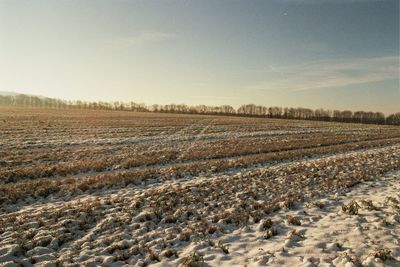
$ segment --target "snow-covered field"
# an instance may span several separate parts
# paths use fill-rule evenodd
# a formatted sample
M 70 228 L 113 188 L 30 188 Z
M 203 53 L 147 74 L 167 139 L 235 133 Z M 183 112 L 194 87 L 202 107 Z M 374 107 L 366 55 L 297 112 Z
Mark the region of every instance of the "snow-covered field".
M 400 172 L 396 171 L 358 185 L 353 188 L 334 194 L 327 194 L 323 197 L 297 205 L 291 209 L 283 209 L 272 214 L 258 223 L 252 223 L 229 232 L 215 239 L 211 238 L 199 240 L 188 245 L 184 245 L 177 248 L 178 254 L 187 257 L 197 256 L 199 262 L 204 262 L 204 266 L 400 266 Z M 154 266 L 176 266 L 184 260 L 173 257 Z M 351 203 L 357 207 L 357 214 L 350 214 L 344 211 L 342 207 Z M 295 225 L 289 222 L 290 215 L 297 221 L 299 225 Z
M 3 109 L 0 113 L 0 218 L 0 266 L 146 266 L 400 266 L 400 171 L 400 128 L 396 127 L 250 118 L 98 111 L 19 109 Z

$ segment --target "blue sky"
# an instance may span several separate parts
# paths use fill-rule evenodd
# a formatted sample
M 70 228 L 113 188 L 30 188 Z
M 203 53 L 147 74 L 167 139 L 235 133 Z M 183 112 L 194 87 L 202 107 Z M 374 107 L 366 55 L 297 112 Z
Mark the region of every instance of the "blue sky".
M 299 106 L 315 108 L 378 110 L 388 113 L 400 110 L 399 67 L 399 0 L 284 0 L 254 1 L 223 0 L 181 1 L 166 0 L 64 1 L 34 1 L 0 0 L 0 90 L 20 92 L 69 99 L 102 100 L 130 100 L 147 103 L 176 103 L 217 105 L 230 104 L 236 107 L 241 104 L 252 103 L 270 106 Z

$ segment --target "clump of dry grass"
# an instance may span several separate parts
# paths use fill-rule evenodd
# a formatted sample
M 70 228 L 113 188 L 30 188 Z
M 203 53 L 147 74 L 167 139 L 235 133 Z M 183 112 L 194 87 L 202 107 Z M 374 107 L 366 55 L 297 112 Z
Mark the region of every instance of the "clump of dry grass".
M 393 258 L 391 254 L 392 253 L 391 250 L 383 248 L 381 248 L 375 251 L 370 253 L 369 256 L 373 256 L 382 260 L 383 261 L 394 259 Z
M 398 204 L 400 203 L 396 198 L 389 196 L 385 198 L 385 204 L 391 203 L 394 204 Z
M 188 229 L 183 229 L 185 230 L 182 230 L 180 234 L 178 236 L 179 240 L 182 241 L 190 241 L 190 238 L 193 233 L 192 230 Z
M 204 265 L 204 260 L 203 256 L 202 256 L 195 251 L 193 251 L 189 256 L 185 257 L 181 264 L 180 263 L 180 267 L 203 267 Z
M 130 258 L 130 254 L 126 251 L 117 251 L 115 254 L 115 260 L 118 261 L 125 261 L 129 259 Z M 57 266 L 59 266 L 58 264 Z
M 123 250 L 129 247 L 129 245 L 125 243 L 121 242 L 117 243 L 115 243 L 111 244 L 108 248 L 107 246 L 107 251 L 110 255 L 111 254 L 115 251 L 118 250 Z
M 158 253 L 151 249 L 148 249 L 148 258 L 152 261 L 156 261 L 160 262 L 161 260 L 160 255 Z
M 297 218 L 291 215 L 287 215 L 287 223 L 291 225 L 299 226 L 301 225 L 301 221 Z
M 395 209 L 399 210 L 400 208 L 400 201 L 394 197 L 390 196 L 389 196 L 385 198 L 384 204 L 385 204 L 387 208 L 388 206 L 394 209 Z
M 207 233 L 212 235 L 213 234 L 221 229 L 218 228 L 218 227 L 214 225 L 210 225 L 207 230 Z
M 358 215 L 358 209 L 362 207 L 354 200 L 347 204 L 348 205 L 344 204 L 342 206 L 342 211 L 351 215 Z
M 379 208 L 374 205 L 372 201 L 373 200 L 361 200 L 360 202 L 362 206 L 363 206 L 368 210 L 379 210 Z
M 313 201 L 306 204 L 306 206 L 310 208 L 312 207 L 316 207 L 320 209 L 324 208 L 325 204 L 323 202 L 316 200 L 317 201 Z
M 357 267 L 361 267 L 363 266 L 360 259 L 355 255 L 350 255 L 346 252 L 342 252 L 344 253 L 340 254 L 339 253 L 340 257 L 345 258 L 352 263 Z
M 290 209 L 294 207 L 295 203 L 293 200 L 288 198 L 289 199 L 285 199 L 281 204 L 281 206 L 285 208 Z
M 273 223 L 271 219 L 269 218 L 268 218 L 260 221 L 259 227 L 259 231 L 265 232 L 263 234 L 263 238 L 268 239 L 278 234 L 277 228 L 273 226 Z
M 264 231 L 271 228 L 273 224 L 272 220 L 269 218 L 268 218 L 264 220 L 261 220 L 260 224 L 261 224 L 260 226 L 262 231 Z
M 229 250 L 227 245 L 224 244 L 220 241 L 216 242 L 212 240 L 208 240 L 208 244 L 213 247 L 217 248 L 221 248 L 222 250 L 225 254 L 229 254 Z
M 128 249 L 128 253 L 132 255 L 138 255 L 140 252 L 140 247 L 137 245 L 135 245 Z
M 272 237 L 277 235 L 278 233 L 278 231 L 276 227 L 271 227 L 270 229 L 266 230 L 263 236 L 266 239 L 268 239 Z
M 302 233 L 299 231 L 295 229 L 293 229 L 289 234 L 289 238 L 293 240 L 299 239 L 303 239 L 305 238 L 303 233 Z
M 176 250 L 172 249 L 167 249 L 163 251 L 162 254 L 165 257 L 169 258 L 173 256 L 178 257 L 178 254 Z
M 167 216 L 163 218 L 163 221 L 168 224 L 171 224 L 176 223 L 177 219 L 177 218 L 172 215 L 167 215 Z

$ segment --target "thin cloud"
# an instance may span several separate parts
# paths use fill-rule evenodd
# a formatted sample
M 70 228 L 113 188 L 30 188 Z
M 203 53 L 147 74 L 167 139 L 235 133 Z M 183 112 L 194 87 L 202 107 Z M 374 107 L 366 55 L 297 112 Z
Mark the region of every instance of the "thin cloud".
M 140 32 L 135 35 L 120 38 L 107 42 L 107 47 L 117 48 L 121 49 L 122 48 L 127 48 L 129 47 L 143 45 L 151 43 L 155 43 L 164 41 L 172 39 L 176 37 L 176 35 L 171 33 L 162 32 L 156 31 L 142 31 L 144 32 Z
M 263 69 L 251 69 L 245 70 L 246 72 L 253 73 L 259 73 L 263 74 L 264 73 L 266 74 L 271 73 L 275 73 L 280 75 L 284 75 L 284 74 L 278 67 L 271 65 L 270 64 L 267 68 Z
M 246 89 L 257 90 L 301 91 L 310 90 L 337 88 L 366 83 L 383 81 L 390 79 L 399 79 L 399 61 L 398 57 L 380 57 L 376 58 L 367 58 L 351 60 L 333 60 L 297 65 L 280 67 L 280 72 L 283 74 L 258 83 L 253 85 L 247 86 Z

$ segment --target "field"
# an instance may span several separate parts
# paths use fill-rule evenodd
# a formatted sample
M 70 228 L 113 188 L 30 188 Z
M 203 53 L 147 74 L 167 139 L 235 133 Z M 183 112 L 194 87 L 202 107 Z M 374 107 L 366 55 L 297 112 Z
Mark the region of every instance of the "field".
M 143 266 L 147 265 L 170 266 L 222 266 L 284 266 L 356 266 L 360 264 L 399 266 L 400 250 L 396 238 L 400 237 L 400 197 L 398 193 L 400 176 L 400 127 L 308 121 L 234 117 L 145 113 L 91 110 L 48 110 L 44 109 L 0 108 L 0 265 L 13 266 L 12 262 L 26 266 L 33 264 L 40 266 Z M 303 249 L 310 240 L 306 232 L 313 232 L 314 237 L 324 232 L 314 230 L 330 228 L 329 222 L 340 220 L 350 225 L 345 229 L 338 229 L 338 234 L 324 235 L 326 245 L 310 243 L 311 248 L 322 246 L 318 251 Z M 376 237 L 360 234 L 359 238 L 346 241 L 347 229 L 358 228 L 360 232 L 374 229 Z M 353 200 L 360 211 L 355 214 L 341 205 Z

